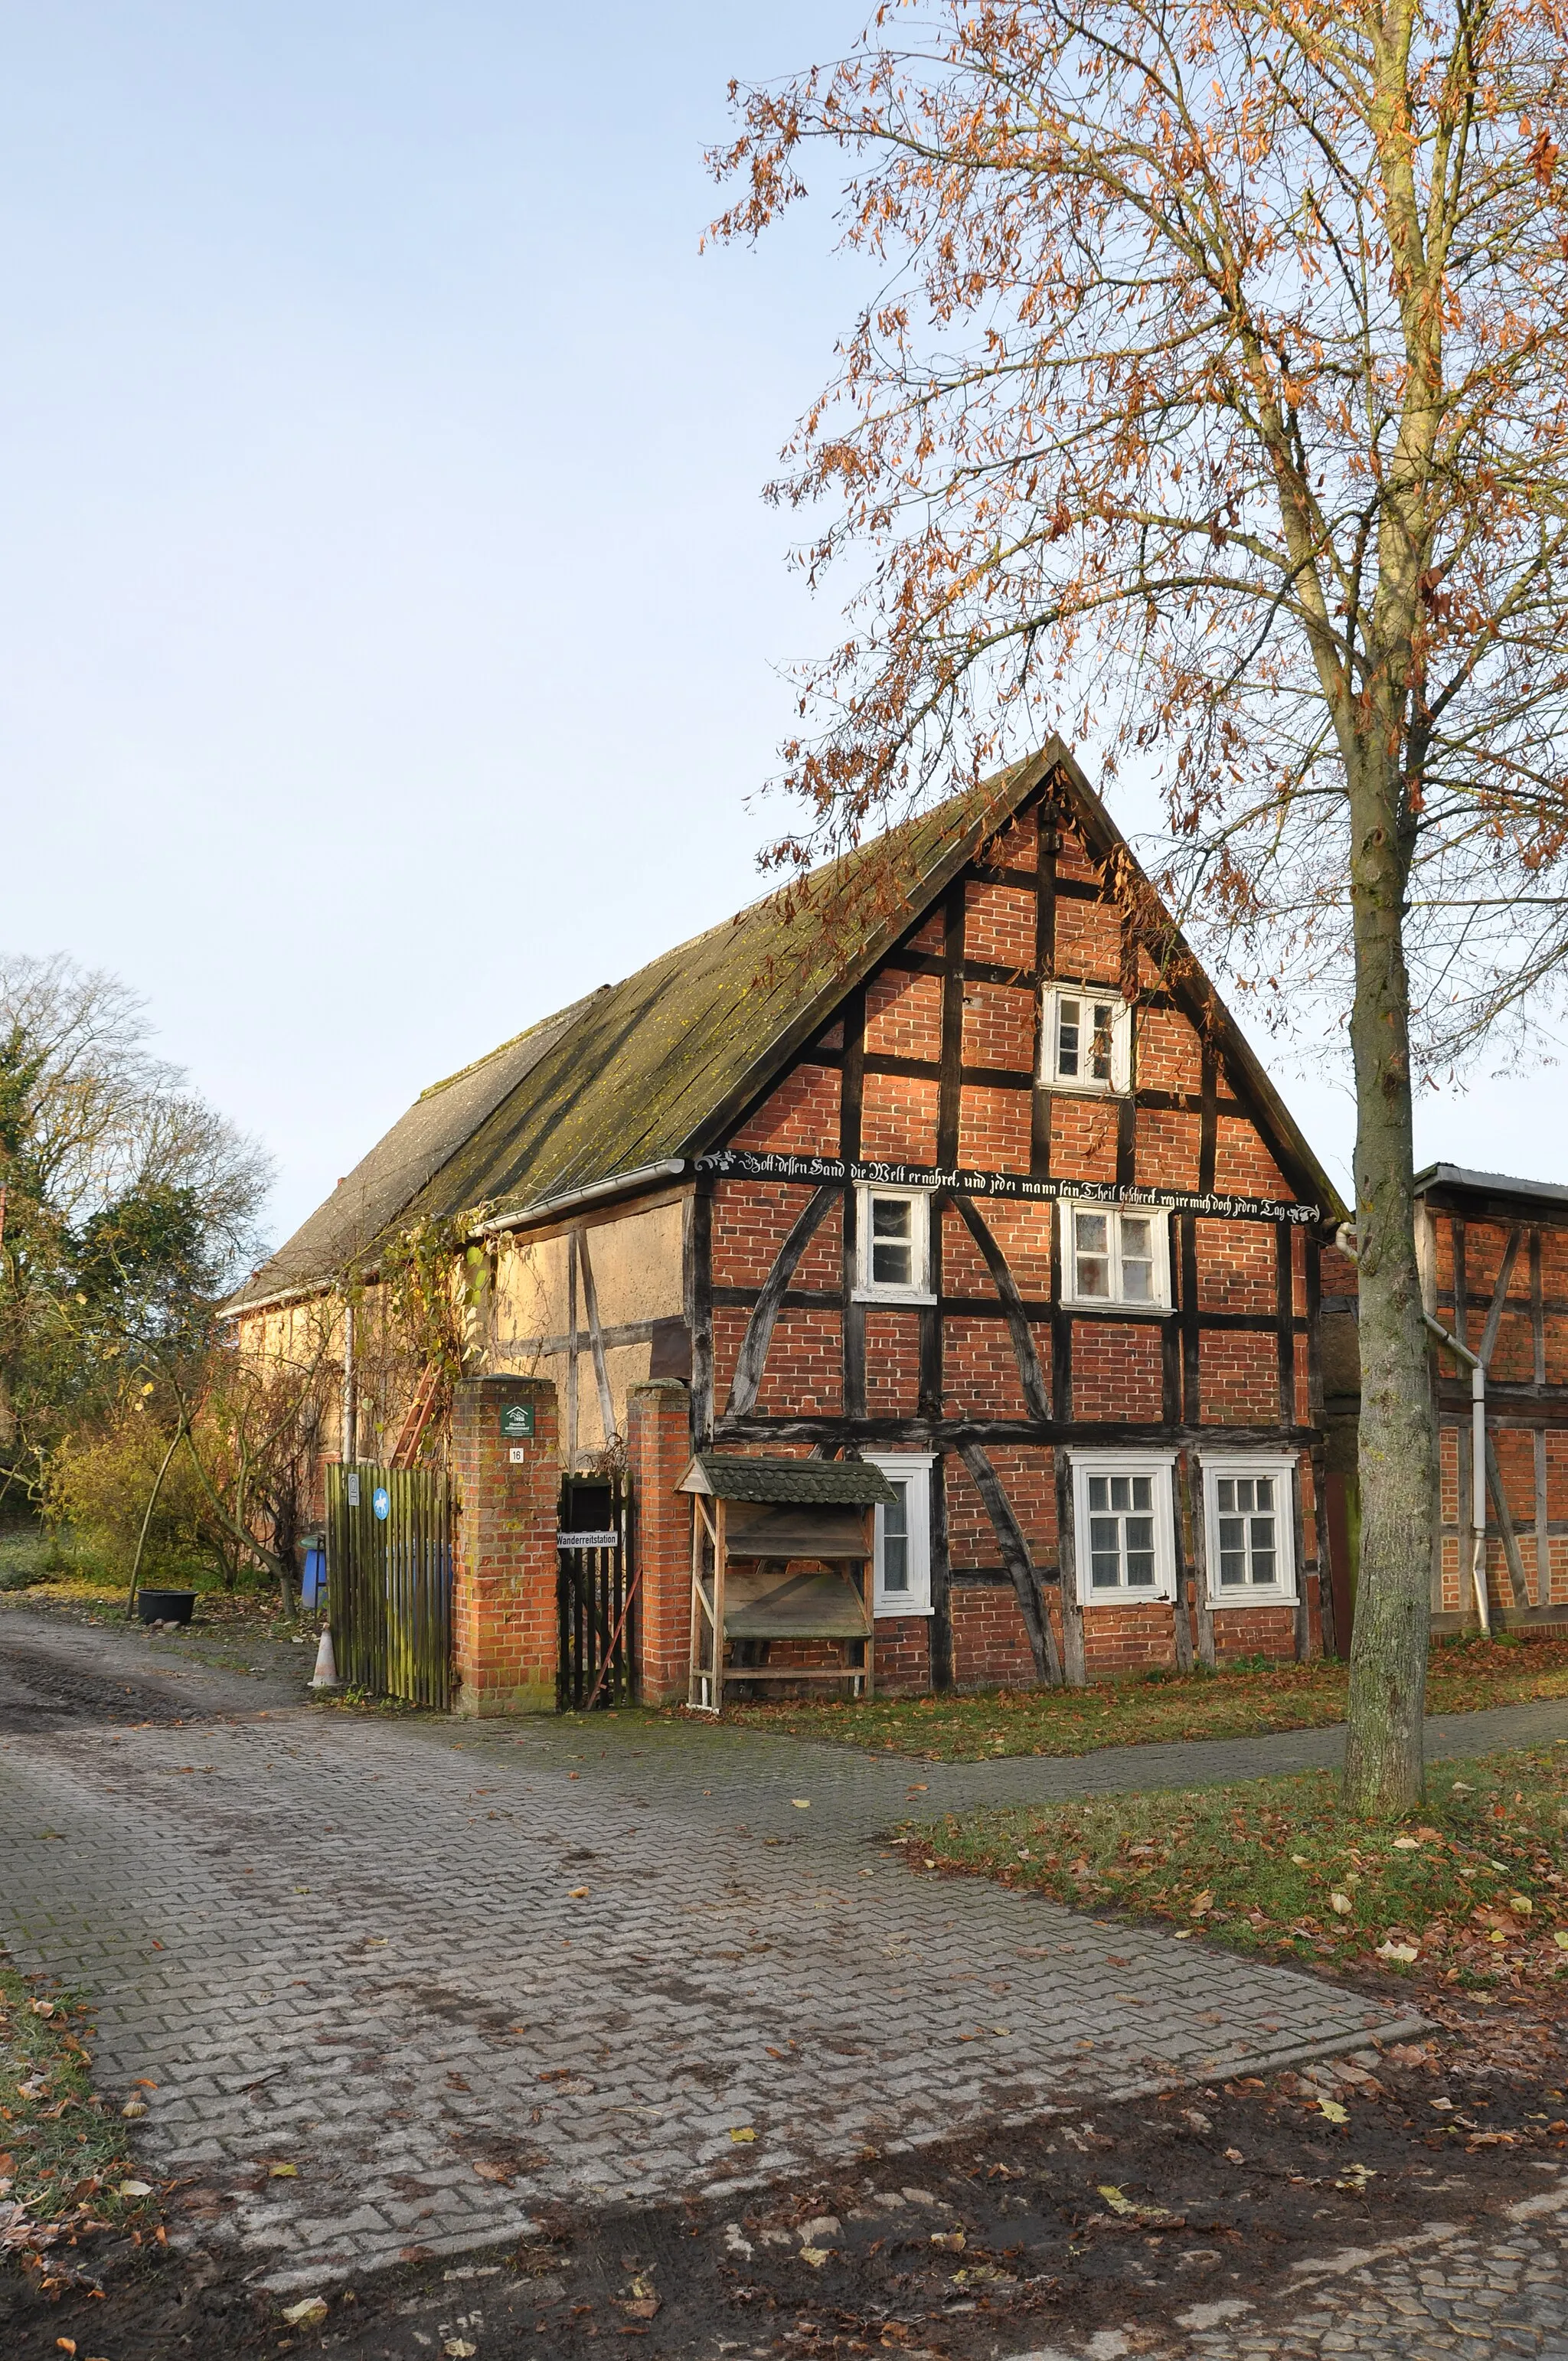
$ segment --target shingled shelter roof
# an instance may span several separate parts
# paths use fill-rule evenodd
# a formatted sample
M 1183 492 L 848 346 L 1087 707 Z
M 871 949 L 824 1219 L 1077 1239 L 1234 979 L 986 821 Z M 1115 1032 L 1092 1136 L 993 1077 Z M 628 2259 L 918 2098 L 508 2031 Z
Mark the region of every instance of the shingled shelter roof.
M 721 1139 L 774 1074 L 823 1027 L 842 996 L 935 904 L 951 877 L 1053 772 L 1093 848 L 1102 856 L 1122 840 L 1063 743 L 1055 740 L 1027 761 L 922 815 L 815 876 L 803 910 L 777 893 L 540 1023 L 458 1075 L 426 1091 L 313 1215 L 228 1301 L 233 1313 L 334 1283 L 348 1268 L 372 1266 L 378 1240 L 425 1221 L 474 1228 L 541 1215 L 556 1201 L 661 1178 Z M 1239 1032 L 1221 1010 L 1226 1059 L 1245 1075 L 1270 1115 L 1282 1158 L 1328 1209 L 1342 1211 L 1335 1191 Z

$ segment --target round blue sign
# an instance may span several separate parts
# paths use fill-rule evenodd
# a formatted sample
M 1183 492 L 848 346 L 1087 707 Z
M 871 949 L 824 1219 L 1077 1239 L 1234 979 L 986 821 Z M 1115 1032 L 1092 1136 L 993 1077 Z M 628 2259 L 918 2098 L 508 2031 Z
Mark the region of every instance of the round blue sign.
M 378 1488 L 373 1494 L 372 1505 L 375 1516 L 384 1521 L 389 1514 L 389 1494 L 385 1488 Z

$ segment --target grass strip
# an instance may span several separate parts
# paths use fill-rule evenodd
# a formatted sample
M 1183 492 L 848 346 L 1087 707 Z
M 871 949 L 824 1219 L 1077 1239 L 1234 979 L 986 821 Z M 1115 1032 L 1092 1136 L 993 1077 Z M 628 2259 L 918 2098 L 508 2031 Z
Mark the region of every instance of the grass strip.
M 90 2040 L 94 2031 L 88 2004 L 64 1993 L 45 1993 L 38 1978 L 24 1977 L 0 1954 L 0 2252 L 40 2274 L 46 2285 L 80 2279 L 78 2249 L 94 2235 L 109 2231 L 162 2239 L 158 2189 L 142 2176 L 130 2152 L 130 2122 L 92 2088 Z M 126 2103 L 145 2113 L 139 2091 Z
M 953 1815 L 899 1831 L 905 1857 L 916 1873 L 958 1872 L 984 1876 L 1082 1908 L 1177 1923 L 1180 1931 L 1238 1951 L 1389 1971 L 1415 1982 L 1485 1993 L 1551 1983 L 1568 1974 L 1568 1883 L 1563 1874 L 1568 1820 L 1568 1741 L 1549 1749 L 1508 1751 L 1433 1770 L 1422 1811 L 1402 1823 L 1365 1822 L 1343 1808 L 1337 1775 L 1327 1772 L 1185 1791 L 1147 1792 L 1059 1805 Z
M 1248 1657 L 1220 1669 L 1184 1675 L 1159 1671 L 1078 1689 L 1019 1689 L 854 1701 L 814 1699 L 756 1702 L 725 1709 L 736 1724 L 932 1761 L 962 1762 L 1022 1755 L 1076 1756 L 1109 1746 L 1239 1737 L 1339 1723 L 1344 1719 L 1348 1667 L 1333 1660 L 1302 1665 Z M 1468 1712 L 1540 1698 L 1568 1697 L 1568 1640 L 1523 1640 L 1506 1635 L 1490 1642 L 1466 1637 L 1435 1642 L 1429 1664 L 1427 1710 L 1434 1714 Z

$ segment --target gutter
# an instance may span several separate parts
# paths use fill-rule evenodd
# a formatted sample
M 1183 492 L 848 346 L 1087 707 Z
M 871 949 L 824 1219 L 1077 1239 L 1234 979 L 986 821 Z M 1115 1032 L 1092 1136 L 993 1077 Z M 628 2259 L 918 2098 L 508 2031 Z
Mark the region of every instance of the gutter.
M 542 1199 L 490 1218 L 468 1233 L 470 1237 L 481 1239 L 578 1205 L 656 1181 L 684 1177 L 689 1169 L 685 1159 L 674 1159 L 625 1171 L 603 1180 Z

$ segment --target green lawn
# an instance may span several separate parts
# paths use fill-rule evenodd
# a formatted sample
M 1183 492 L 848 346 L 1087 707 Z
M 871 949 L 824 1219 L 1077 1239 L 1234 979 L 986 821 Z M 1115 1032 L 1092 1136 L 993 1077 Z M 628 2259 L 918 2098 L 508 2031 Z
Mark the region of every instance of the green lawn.
M 1486 1989 L 1568 1975 L 1568 1740 L 1561 1745 L 1441 1765 L 1430 1776 L 1425 1806 L 1405 1824 L 1355 1820 L 1339 1805 L 1339 1780 L 1328 1770 L 1248 1784 L 953 1816 L 899 1833 L 916 1875 L 947 1869 L 1034 1890 L 1076 1906 L 1173 1921 L 1180 1933 L 1249 1952 L 1375 1967 L 1428 1982 Z
M 129 2155 L 130 2124 L 114 2103 L 100 2103 L 92 2090 L 88 2040 L 93 2032 L 85 2005 L 16 1973 L 0 1954 L 0 2220 L 11 2252 L 44 2277 L 74 2270 L 83 2258 L 78 2243 L 104 2229 L 157 2231 L 158 2194 Z M 126 2103 L 144 2114 L 145 2102 L 138 2092 Z
M 1502 1752 L 1473 1763 L 1442 1763 L 1430 1774 L 1427 1804 L 1405 1823 L 1365 1823 L 1342 1809 L 1336 1774 L 1324 1772 L 1225 1787 L 1146 1793 L 1067 1805 L 955 1815 L 900 1831 L 905 1857 L 916 1873 L 962 1872 L 1038 1892 L 1079 1907 L 1173 1922 L 1179 1933 L 1243 1951 L 1383 1969 L 1422 1982 L 1481 1990 L 1544 1982 L 1568 1974 L 1568 1741 L 1545 1750 Z
M 964 1695 L 877 1698 L 868 1704 L 813 1698 L 727 1706 L 726 1718 L 734 1723 L 934 1761 L 960 1762 L 1011 1755 L 1077 1756 L 1099 1748 L 1165 1741 L 1234 1737 L 1334 1723 L 1343 1720 L 1348 1668 L 1337 1662 L 1273 1664 L 1253 1662 L 1189 1676 L 1157 1674 L 1073 1690 L 993 1690 Z M 1427 1703 L 1431 1713 L 1464 1712 L 1539 1697 L 1568 1697 L 1568 1640 L 1465 1641 L 1436 1643 L 1430 1661 Z

